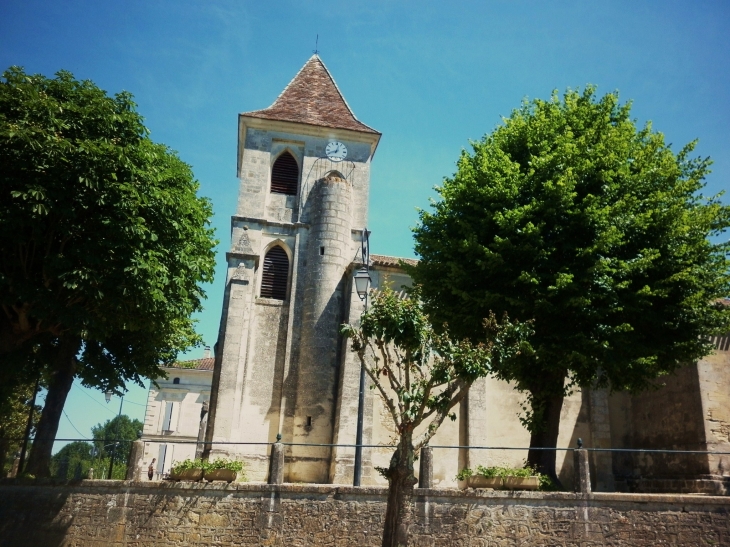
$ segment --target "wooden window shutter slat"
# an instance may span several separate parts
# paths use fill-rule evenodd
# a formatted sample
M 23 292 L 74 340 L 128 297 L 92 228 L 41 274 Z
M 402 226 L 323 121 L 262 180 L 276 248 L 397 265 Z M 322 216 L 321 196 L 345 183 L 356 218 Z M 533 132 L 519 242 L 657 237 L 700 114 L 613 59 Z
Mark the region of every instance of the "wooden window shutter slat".
M 264 259 L 261 288 L 261 297 L 270 298 L 280 300 L 285 300 L 288 279 L 289 263 L 287 253 L 279 246 L 275 246 L 269 250 Z
M 299 175 L 298 164 L 292 155 L 288 152 L 284 152 L 275 162 L 272 169 L 271 192 L 289 195 L 296 195 L 297 191 Z

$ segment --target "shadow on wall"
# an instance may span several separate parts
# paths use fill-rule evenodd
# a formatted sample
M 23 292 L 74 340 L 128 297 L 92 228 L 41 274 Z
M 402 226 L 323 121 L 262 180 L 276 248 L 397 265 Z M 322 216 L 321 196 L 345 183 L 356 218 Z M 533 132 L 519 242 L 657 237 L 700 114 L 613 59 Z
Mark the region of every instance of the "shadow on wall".
M 561 425 L 566 423 L 565 415 L 571 411 L 569 405 L 574 404 L 579 404 L 579 409 L 568 442 L 564 444 L 560 441 L 558 446 L 564 446 L 570 448 L 575 448 L 580 437 L 588 448 L 590 445 L 590 397 L 587 389 L 581 389 L 578 397 L 566 397 L 561 414 Z M 573 451 L 564 451 L 564 457 L 561 465 L 556 471 L 565 489 L 569 491 L 573 490 L 574 486 L 574 476 Z M 592 459 L 590 465 L 592 486 L 595 488 L 595 471 Z M 558 461 L 562 455 L 558 454 Z
M 24 547 L 33 546 L 52 547 L 64 545 L 69 528 L 74 524 L 75 515 L 60 514 L 70 496 L 69 487 L 59 488 L 58 492 L 44 498 L 40 505 L 33 491 L 34 490 L 22 485 L 35 484 L 74 485 L 81 481 L 67 481 L 8 479 L 1 479 L 5 496 L 0 496 L 0 547 Z
M 286 408 L 282 408 L 281 403 L 285 393 L 290 393 L 296 389 L 296 377 L 292 380 L 291 367 L 289 374 L 284 378 L 285 370 L 287 345 L 292 334 L 288 332 L 289 314 L 282 306 L 277 325 L 271 327 L 272 337 L 276 336 L 274 363 L 273 385 L 271 391 L 271 398 L 267 414 L 267 418 L 269 426 L 268 439 L 272 443 L 278 434 L 285 432 L 279 431 L 280 425 L 284 425 L 279 413 L 283 411 L 287 415 L 293 415 L 293 406 L 294 402 L 292 396 L 286 397 Z M 289 305 L 288 298 L 284 304 Z

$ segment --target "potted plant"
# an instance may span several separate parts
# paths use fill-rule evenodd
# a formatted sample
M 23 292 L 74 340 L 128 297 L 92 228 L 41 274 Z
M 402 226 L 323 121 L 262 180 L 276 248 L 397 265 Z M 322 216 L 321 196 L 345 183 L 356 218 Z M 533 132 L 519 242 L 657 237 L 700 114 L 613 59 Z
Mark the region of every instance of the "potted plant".
M 241 473 L 241 479 L 245 481 L 245 473 L 243 473 L 244 462 L 222 458 L 219 458 L 214 461 L 205 463 L 204 472 L 204 478 L 209 482 L 220 480 L 230 483 L 236 480 L 238 474 Z
M 512 490 L 538 490 L 540 483 L 540 475 L 528 467 L 520 469 L 513 468 L 504 470 L 508 472 L 503 476 L 504 488 Z
M 199 481 L 203 478 L 204 466 L 204 462 L 201 460 L 195 460 L 187 459 L 181 462 L 173 462 L 173 465 L 168 475 L 170 479 L 180 481 L 182 480 L 195 482 Z
M 489 467 L 478 466 L 475 472 L 469 468 L 462 469 L 456 478 L 467 482 L 467 486 L 473 488 L 485 488 L 519 490 L 538 490 L 541 486 L 545 486 L 550 482 L 544 480 L 542 475 L 528 467 L 522 468 L 517 468 L 499 467 L 495 466 Z
M 486 468 L 478 465 L 476 473 L 469 468 L 462 469 L 456 478 L 459 480 L 466 481 L 468 487 L 473 488 L 487 488 L 498 489 L 502 488 L 503 484 L 502 478 L 498 473 L 495 467 Z

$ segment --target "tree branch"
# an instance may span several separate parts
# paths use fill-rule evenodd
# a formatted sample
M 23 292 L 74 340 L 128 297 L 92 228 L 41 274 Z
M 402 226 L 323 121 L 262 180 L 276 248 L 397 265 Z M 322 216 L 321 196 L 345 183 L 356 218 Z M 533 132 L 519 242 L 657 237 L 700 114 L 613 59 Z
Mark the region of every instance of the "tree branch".
M 396 407 L 391 398 L 387 395 L 380 382 L 380 380 L 377 374 L 377 370 L 374 371 L 371 367 L 368 367 L 365 361 L 364 349 L 357 352 L 359 358 L 364 369 L 379 391 L 382 398 L 390 412 L 397 427 L 400 423 L 399 416 Z M 367 346 L 371 346 L 370 342 L 367 342 Z M 360 346 L 364 348 L 366 346 Z
M 431 439 L 451 410 L 455 405 L 461 402 L 468 391 L 469 386 L 461 380 L 457 380 L 454 385 L 455 389 L 458 386 L 458 390 L 451 400 L 448 406 L 437 413 L 433 420 L 429 424 L 424 431 L 414 442 L 414 449 L 417 451 L 427 443 Z

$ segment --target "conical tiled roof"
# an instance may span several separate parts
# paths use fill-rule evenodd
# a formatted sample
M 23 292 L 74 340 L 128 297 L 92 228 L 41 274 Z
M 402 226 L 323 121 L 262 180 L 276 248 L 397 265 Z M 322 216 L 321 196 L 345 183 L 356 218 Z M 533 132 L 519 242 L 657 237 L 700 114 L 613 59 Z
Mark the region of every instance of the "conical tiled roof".
M 315 54 L 306 63 L 269 108 L 243 113 L 244 116 L 300 123 L 375 134 L 380 134 L 379 132 L 361 122 L 356 118 L 321 59 Z

